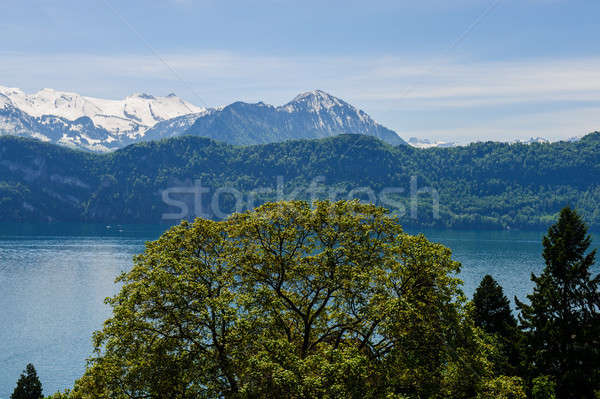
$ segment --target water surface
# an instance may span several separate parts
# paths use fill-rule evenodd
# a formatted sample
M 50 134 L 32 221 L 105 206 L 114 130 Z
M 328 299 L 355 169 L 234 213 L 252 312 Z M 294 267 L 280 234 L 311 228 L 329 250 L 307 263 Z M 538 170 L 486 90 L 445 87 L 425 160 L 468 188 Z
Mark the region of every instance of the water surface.
M 91 355 L 91 332 L 101 328 L 103 322 L 109 315 L 109 309 L 103 302 L 104 298 L 116 292 L 115 277 L 132 266 L 132 255 L 143 251 L 145 241 L 157 238 L 161 231 L 161 227 L 89 226 L 63 225 L 41 226 L 28 226 L 0 225 L 0 399 L 8 398 L 12 392 L 19 375 L 29 362 L 35 365 L 46 395 L 72 386 L 74 379 L 81 375 L 85 367 L 85 359 Z
M 0 399 L 9 398 L 20 373 L 29 361 L 36 366 L 46 395 L 70 387 L 75 379 L 81 375 L 85 367 L 85 359 L 91 355 L 91 333 L 101 328 L 103 322 L 109 315 L 109 309 L 103 302 L 104 298 L 116 293 L 115 277 L 132 266 L 132 255 L 143 251 L 145 241 L 156 239 L 166 227 L 161 226 L 18 225 L 0 225 Z M 529 277 L 532 272 L 539 273 L 543 267 L 541 256 L 541 232 L 476 232 L 425 230 L 425 234 L 430 240 L 442 243 L 453 249 L 454 257 L 464 265 L 460 276 L 465 280 L 464 291 L 470 297 L 484 274 L 491 274 L 502 284 L 508 297 L 512 300 L 514 294 L 523 299 L 532 287 Z

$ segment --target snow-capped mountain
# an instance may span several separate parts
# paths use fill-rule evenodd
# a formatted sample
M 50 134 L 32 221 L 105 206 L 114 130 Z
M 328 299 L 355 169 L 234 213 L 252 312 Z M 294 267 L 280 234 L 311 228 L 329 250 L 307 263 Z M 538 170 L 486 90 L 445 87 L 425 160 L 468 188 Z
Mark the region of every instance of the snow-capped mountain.
M 136 142 L 172 137 L 189 134 L 212 138 L 226 143 L 243 145 L 267 143 L 293 139 L 320 138 L 345 133 L 363 134 L 375 136 L 395 145 L 405 143 L 396 133 L 376 123 L 364 112 L 337 98 L 318 90 L 301 94 L 285 105 L 277 107 L 261 103 L 252 104 L 237 102 L 225 107 L 206 109 L 187 102 L 172 94 L 165 97 L 156 97 L 146 94 L 135 94 L 122 100 L 109 100 L 82 96 L 78 94 L 45 89 L 33 94 L 26 94 L 22 90 L 0 86 L 0 134 L 29 136 L 45 141 L 93 151 L 111 151 Z
M 290 103 L 277 107 L 260 102 L 255 104 L 237 102 L 221 109 L 209 112 L 197 119 L 186 133 L 215 139 L 237 145 L 261 144 L 296 139 L 309 139 L 329 137 L 340 134 L 361 134 L 375 136 L 393 145 L 406 144 L 395 132 L 380 125 L 362 111 L 340 99 L 318 90 L 297 95 Z
M 136 94 L 129 96 L 122 100 L 109 100 L 82 96 L 76 93 L 62 92 L 51 89 L 43 89 L 34 94 L 28 95 L 19 89 L 0 87 L 0 93 L 7 97 L 15 107 L 32 116 L 39 117 L 46 115 L 58 116 L 72 121 L 85 116 L 90 118 L 96 126 L 103 128 L 111 133 L 119 135 L 124 134 L 131 138 L 135 138 L 149 128 L 162 121 L 186 114 L 201 112 L 203 109 L 185 101 L 172 94 L 165 97 L 156 97 L 146 94 Z
M 526 140 L 518 140 L 517 142 L 524 144 L 532 144 L 536 143 L 541 144 L 547 144 L 551 141 L 543 137 L 532 137 Z
M 428 148 L 441 147 L 443 148 L 456 146 L 456 143 L 452 142 L 438 141 L 433 141 L 433 142 L 428 139 L 420 139 L 416 137 L 409 137 L 408 144 L 413 147 L 420 148 Z
M 44 115 L 37 117 L 32 116 L 15 107 L 7 98 L 0 94 L 0 135 L 5 134 L 32 137 L 43 141 L 96 151 L 106 151 L 119 147 L 119 142 L 104 129 L 96 126 L 90 118 L 84 116 L 72 121 L 62 117 L 51 115 Z
M 0 86 L 0 133 L 27 135 L 46 141 L 97 151 L 106 151 L 126 145 L 141 139 L 147 130 L 160 122 L 183 115 L 202 112 L 204 109 L 187 102 L 172 94 L 165 97 L 156 97 L 145 94 L 134 94 L 122 100 L 109 100 L 82 96 L 78 94 L 45 89 L 33 94 L 27 94 L 19 89 Z

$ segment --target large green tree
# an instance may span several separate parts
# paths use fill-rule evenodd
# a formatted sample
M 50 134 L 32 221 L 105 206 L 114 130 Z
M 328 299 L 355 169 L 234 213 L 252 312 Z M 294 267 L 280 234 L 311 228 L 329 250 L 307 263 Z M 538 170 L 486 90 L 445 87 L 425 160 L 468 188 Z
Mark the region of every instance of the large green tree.
M 28 364 L 17 382 L 17 385 L 12 394 L 10 399 L 42 399 L 42 385 L 37 375 L 35 368 L 32 364 Z
M 586 226 L 579 215 L 572 209 L 566 208 L 561 211 L 558 222 L 551 227 L 543 240 L 543 255 L 546 265 L 540 277 L 532 274 L 532 280 L 535 284 L 533 295 L 528 295 L 529 305 L 516 300 L 520 312 L 519 320 L 526 333 L 525 350 L 532 377 L 546 375 L 551 376 L 557 385 L 557 396 L 562 399 L 573 398 L 582 399 L 594 397 L 594 391 L 600 387 L 600 275 L 592 276 L 591 269 L 594 264 L 596 250 L 588 252 L 591 242 Z
M 497 360 L 496 365 L 504 374 L 514 375 L 518 373 L 518 368 L 520 359 L 518 343 L 520 335 L 517 326 L 517 322 L 511 311 L 509 299 L 504 295 L 503 289 L 493 277 L 489 275 L 485 275 L 476 290 L 473 297 L 474 310 L 473 317 L 476 326 L 482 328 L 485 332 L 494 336 L 498 341 L 501 357 Z
M 489 359 L 495 350 L 487 336 L 480 334 L 466 310 L 456 274 L 460 265 L 451 259 L 451 251 L 420 236 L 405 235 L 396 219 L 384 209 L 354 202 L 296 202 L 270 203 L 220 222 L 201 219 L 173 227 L 136 258 L 133 269 L 118 279 L 123 285 L 119 294 L 108 300 L 114 314 L 94 337 L 97 351 L 85 374 L 76 384 L 71 395 L 76 398 L 383 398 L 433 398 L 438 397 L 473 398 L 495 378 Z
M 473 302 L 475 306 L 474 319 L 476 326 L 483 328 L 488 334 L 498 334 L 502 336 L 509 336 L 517 324 L 510 308 L 510 303 L 508 299 L 504 294 L 503 289 L 492 276 L 486 274 L 480 283 L 473 296 Z

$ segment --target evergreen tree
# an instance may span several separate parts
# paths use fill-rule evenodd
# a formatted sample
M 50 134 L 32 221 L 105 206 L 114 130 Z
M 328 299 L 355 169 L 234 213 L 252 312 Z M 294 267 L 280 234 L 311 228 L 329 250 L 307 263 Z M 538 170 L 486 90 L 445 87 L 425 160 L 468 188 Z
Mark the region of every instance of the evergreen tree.
M 519 319 L 525 332 L 525 352 L 530 370 L 530 378 L 542 375 L 548 375 L 556 382 L 557 397 L 561 399 L 574 398 L 581 399 L 594 398 L 594 390 L 600 386 L 600 276 L 591 277 L 590 269 L 595 261 L 595 251 L 588 252 L 591 242 L 586 226 L 579 215 L 573 210 L 567 207 L 561 211 L 558 222 L 550 228 L 543 240 L 543 256 L 546 265 L 541 275 L 531 277 L 535 285 L 533 294 L 527 296 L 531 304 L 524 304 L 516 299 L 517 305 L 521 312 Z
M 519 354 L 518 343 L 519 334 L 516 320 L 512 313 L 509 300 L 504 294 L 503 289 L 490 275 L 486 275 L 482 280 L 473 297 L 474 311 L 474 319 L 475 325 L 481 328 L 487 333 L 496 336 L 500 347 L 500 351 L 503 358 L 497 362 L 497 366 L 503 374 L 515 374 L 520 360 Z
M 489 334 L 498 334 L 502 336 L 507 336 L 511 334 L 516 326 L 516 320 L 512 314 L 509 301 L 505 295 L 502 288 L 490 275 L 486 275 L 482 280 L 474 295 L 473 300 L 475 307 L 474 321 L 477 326 L 480 327 Z
M 42 399 L 42 386 L 37 374 L 36 370 L 32 364 L 27 364 L 26 369 L 17 382 L 17 385 L 11 396 L 11 399 Z

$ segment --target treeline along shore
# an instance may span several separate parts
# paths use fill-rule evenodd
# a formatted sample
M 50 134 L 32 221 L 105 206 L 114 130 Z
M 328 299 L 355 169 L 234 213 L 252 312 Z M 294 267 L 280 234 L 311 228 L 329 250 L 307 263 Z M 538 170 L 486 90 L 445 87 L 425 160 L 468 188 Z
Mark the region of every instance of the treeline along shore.
M 218 219 L 236 211 L 252 208 L 267 201 L 298 199 L 346 199 L 357 198 L 382 205 L 399 214 L 402 225 L 465 229 L 544 229 L 555 220 L 561 208 L 568 204 L 579 211 L 592 230 L 600 229 L 600 134 L 596 131 L 575 142 L 520 144 L 488 142 L 453 148 L 419 149 L 404 145 L 391 146 L 375 138 L 361 135 L 344 135 L 318 140 L 302 140 L 251 146 L 233 146 L 198 137 L 183 137 L 133 145 L 111 153 L 97 154 L 74 150 L 34 140 L 7 136 L 0 137 L 0 221 L 52 222 L 61 221 L 110 223 L 172 223 L 176 219 L 192 219 L 196 216 Z

